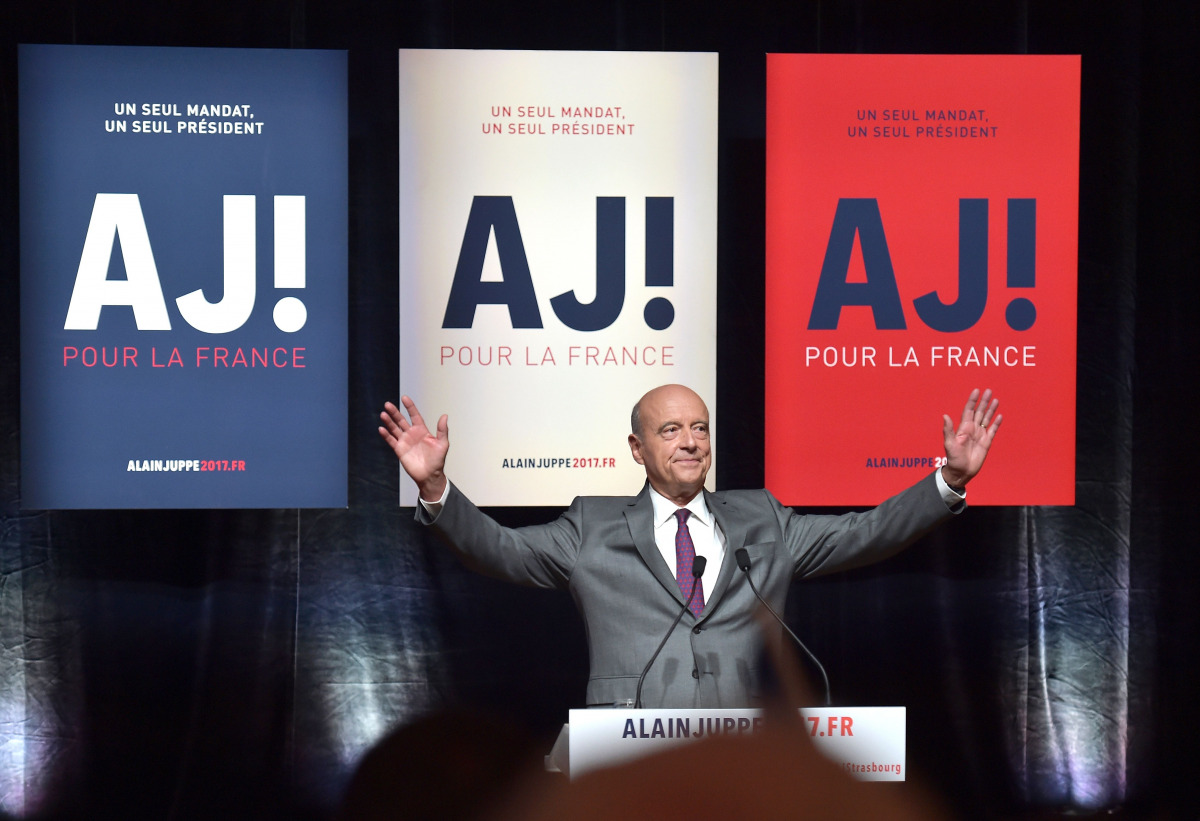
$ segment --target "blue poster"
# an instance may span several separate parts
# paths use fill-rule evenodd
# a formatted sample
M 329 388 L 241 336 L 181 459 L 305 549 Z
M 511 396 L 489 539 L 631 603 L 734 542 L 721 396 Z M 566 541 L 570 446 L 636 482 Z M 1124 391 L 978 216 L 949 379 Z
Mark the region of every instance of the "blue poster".
M 347 141 L 346 54 L 333 51 L 206 49 L 38 45 L 19 47 L 21 283 L 21 472 L 25 509 L 345 507 L 347 500 Z

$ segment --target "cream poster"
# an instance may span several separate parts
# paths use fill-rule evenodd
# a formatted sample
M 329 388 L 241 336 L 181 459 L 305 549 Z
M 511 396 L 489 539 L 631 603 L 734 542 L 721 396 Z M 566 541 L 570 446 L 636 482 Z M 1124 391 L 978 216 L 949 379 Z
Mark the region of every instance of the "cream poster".
M 646 390 L 664 383 L 686 383 L 707 399 L 719 446 L 715 401 L 716 311 L 716 202 L 718 62 L 716 54 L 404 50 L 399 55 L 400 169 L 400 392 L 413 397 L 432 428 L 439 414 L 449 414 L 448 475 L 475 503 L 490 506 L 566 505 L 577 494 L 634 495 L 645 478 L 627 447 L 631 406 Z M 402 476 L 401 505 L 416 504 L 416 486 Z

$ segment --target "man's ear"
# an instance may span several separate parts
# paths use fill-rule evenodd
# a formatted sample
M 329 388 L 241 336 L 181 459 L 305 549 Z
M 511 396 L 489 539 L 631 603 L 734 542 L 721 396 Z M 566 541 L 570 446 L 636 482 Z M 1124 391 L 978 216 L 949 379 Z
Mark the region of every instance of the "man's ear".
M 633 458 L 640 466 L 645 464 L 641 451 L 641 441 L 636 435 L 631 433 L 628 437 L 628 441 Z

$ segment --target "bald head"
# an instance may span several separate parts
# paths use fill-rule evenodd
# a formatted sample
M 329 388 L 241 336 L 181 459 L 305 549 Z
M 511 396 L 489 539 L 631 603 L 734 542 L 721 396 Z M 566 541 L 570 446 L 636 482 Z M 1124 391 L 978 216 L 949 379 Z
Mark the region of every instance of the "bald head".
M 646 393 L 634 407 L 631 417 L 632 430 L 629 439 L 633 459 L 644 466 L 651 486 L 662 495 L 680 505 L 684 505 L 702 489 L 711 461 L 711 451 L 708 408 L 698 394 L 683 385 L 663 385 Z
M 643 407 L 648 404 L 652 406 L 668 398 L 689 397 L 704 408 L 704 414 L 707 419 L 707 409 L 701 397 L 687 386 L 675 384 L 669 384 L 656 387 L 645 394 L 633 407 L 631 414 L 631 434 L 638 436 L 642 436 L 643 412 Z

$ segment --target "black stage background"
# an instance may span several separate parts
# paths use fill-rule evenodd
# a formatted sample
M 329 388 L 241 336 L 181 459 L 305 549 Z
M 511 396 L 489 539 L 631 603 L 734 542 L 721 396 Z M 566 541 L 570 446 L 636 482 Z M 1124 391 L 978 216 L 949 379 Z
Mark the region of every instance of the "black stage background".
M 1198 352 L 1198 15 L 1193 3 L 854 0 L 819 2 L 551 2 L 371 2 L 208 0 L 8 0 L 0 17 L 3 193 L 0 229 L 0 815 L 91 819 L 328 818 L 358 756 L 387 730 L 437 708 L 463 705 L 514 719 L 548 742 L 569 709 L 582 701 L 586 664 L 582 630 L 568 596 L 509 587 L 463 571 L 397 507 L 398 470 L 374 431 L 381 403 L 397 396 L 397 48 L 404 47 L 702 50 L 720 52 L 719 338 L 720 488 L 761 486 L 765 52 L 1081 53 L 1083 60 L 1080 223 L 1077 507 L 973 509 L 902 556 L 874 568 L 797 586 L 788 617 L 830 669 L 838 702 L 909 707 L 909 765 L 970 819 L 1123 808 L 1122 817 L 1196 818 L 1198 641 L 1193 467 L 1197 452 Z M 21 512 L 19 504 L 18 193 L 16 48 L 17 42 L 348 49 L 350 104 L 350 508 L 330 511 Z M 541 522 L 555 510 L 496 510 L 504 523 Z M 1045 449 L 1062 446 L 1060 431 L 1045 430 Z

